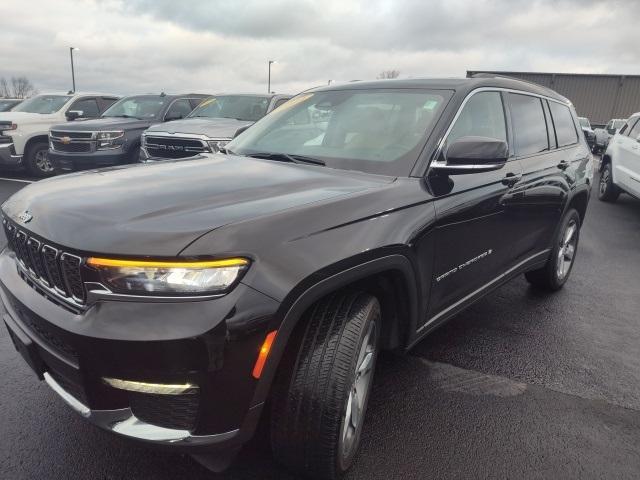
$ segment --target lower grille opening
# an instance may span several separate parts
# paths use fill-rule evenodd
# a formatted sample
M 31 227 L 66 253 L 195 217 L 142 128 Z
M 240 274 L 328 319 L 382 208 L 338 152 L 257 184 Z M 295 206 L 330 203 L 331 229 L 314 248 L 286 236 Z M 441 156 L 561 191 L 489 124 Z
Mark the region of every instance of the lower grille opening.
M 68 393 L 85 405 L 88 405 L 88 402 L 85 390 L 81 384 L 69 379 L 68 378 L 49 368 L 48 374 Z
M 149 394 L 133 392 L 129 392 L 130 407 L 134 415 L 139 419 L 143 421 L 157 426 L 174 429 L 185 430 L 190 430 L 194 429 L 196 425 L 200 398 L 199 394 L 168 395 L 156 394 Z

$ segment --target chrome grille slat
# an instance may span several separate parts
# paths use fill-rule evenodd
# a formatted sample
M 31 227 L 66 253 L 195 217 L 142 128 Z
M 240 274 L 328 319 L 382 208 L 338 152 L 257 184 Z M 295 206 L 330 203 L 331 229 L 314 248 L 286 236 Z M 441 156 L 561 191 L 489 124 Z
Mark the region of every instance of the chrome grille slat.
M 62 251 L 33 237 L 26 231 L 3 218 L 3 223 L 9 249 L 15 253 L 16 259 L 23 270 L 22 274 L 35 282 L 45 286 L 63 300 L 75 304 L 84 304 L 86 296 L 81 274 L 82 258 L 67 252 Z

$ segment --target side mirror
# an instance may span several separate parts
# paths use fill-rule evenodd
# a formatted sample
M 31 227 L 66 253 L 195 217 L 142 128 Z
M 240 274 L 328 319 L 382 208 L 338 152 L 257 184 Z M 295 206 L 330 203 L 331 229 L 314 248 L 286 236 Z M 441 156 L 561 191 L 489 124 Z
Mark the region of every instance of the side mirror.
M 68 121 L 72 121 L 82 117 L 84 113 L 83 111 L 79 110 L 71 110 L 66 112 L 66 117 Z
M 449 174 L 467 174 L 497 170 L 503 167 L 506 163 L 509 157 L 509 150 L 506 142 L 495 138 L 472 136 L 466 136 L 458 139 L 448 146 L 443 156 L 444 160 L 440 160 L 432 163 L 431 168 L 445 172 Z
M 248 129 L 253 124 L 249 124 L 241 127 L 237 129 L 233 137 L 234 138 L 235 138 Z
M 179 120 L 184 118 L 182 114 L 178 112 L 173 112 L 175 113 L 167 114 L 165 117 L 165 121 L 170 121 Z
M 616 129 L 614 128 L 611 128 L 607 129 L 607 132 L 612 135 L 614 135 L 616 133 Z

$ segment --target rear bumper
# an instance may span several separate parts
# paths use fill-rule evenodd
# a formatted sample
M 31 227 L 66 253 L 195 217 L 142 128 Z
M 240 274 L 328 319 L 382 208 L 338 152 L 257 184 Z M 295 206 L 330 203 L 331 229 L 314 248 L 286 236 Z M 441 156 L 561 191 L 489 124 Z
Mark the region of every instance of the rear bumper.
M 241 284 L 226 296 L 212 300 L 155 304 L 141 301 L 102 301 L 80 313 L 73 313 L 47 299 L 20 276 L 13 255 L 5 251 L 0 257 L 0 297 L 7 313 L 3 318 L 15 346 L 39 378 L 43 379 L 70 407 L 91 423 L 121 436 L 157 446 L 164 446 L 197 454 L 234 451 L 253 436 L 263 405 L 254 399 L 257 381 L 250 375 L 267 328 L 266 323 L 278 306 L 277 302 Z M 103 381 L 105 377 L 160 384 L 190 383 L 198 387 L 195 410 L 183 402 L 185 395 L 165 395 L 137 393 L 112 387 Z
M 69 154 L 63 153 L 49 149 L 48 153 L 48 157 L 54 167 L 59 170 L 65 172 L 69 172 L 99 168 L 117 165 L 125 163 L 128 159 L 128 153 L 122 150 L 104 151 L 99 151 L 82 154 Z
M 0 166 L 19 167 L 22 163 L 23 155 L 16 155 L 15 149 L 13 143 L 4 144 L 4 143 L 0 145 Z

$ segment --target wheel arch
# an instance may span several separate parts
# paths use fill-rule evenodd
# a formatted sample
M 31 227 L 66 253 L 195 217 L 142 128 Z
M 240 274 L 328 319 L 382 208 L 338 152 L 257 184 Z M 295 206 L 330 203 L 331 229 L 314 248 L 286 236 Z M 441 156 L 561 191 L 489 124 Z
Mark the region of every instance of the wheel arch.
M 565 212 L 572 208 L 576 209 L 580 217 L 580 224 L 583 225 L 589 200 L 590 195 L 588 189 L 582 189 L 574 194 L 568 203 Z
M 26 156 L 33 145 L 40 142 L 49 143 L 48 135 L 46 135 L 39 134 L 31 137 L 26 141 L 23 151 L 23 154 Z
M 294 332 L 309 308 L 320 299 L 331 293 L 344 288 L 360 288 L 375 295 L 380 301 L 383 319 L 383 348 L 390 349 L 402 348 L 409 344 L 410 333 L 415 330 L 418 319 L 418 292 L 416 276 L 412 264 L 406 256 L 399 254 L 394 254 L 367 261 L 316 281 L 293 290 L 290 299 L 285 299 L 278 315 L 281 319 L 276 336 L 254 395 L 252 406 L 261 404 L 267 399 L 271 386 Z

